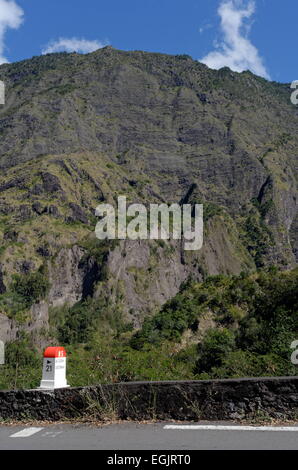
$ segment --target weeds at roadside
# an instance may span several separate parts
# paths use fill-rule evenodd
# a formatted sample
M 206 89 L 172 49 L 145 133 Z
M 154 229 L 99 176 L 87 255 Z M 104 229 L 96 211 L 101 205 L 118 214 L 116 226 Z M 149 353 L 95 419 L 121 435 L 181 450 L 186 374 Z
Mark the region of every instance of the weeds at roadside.
M 91 419 L 91 421 L 97 420 L 104 421 L 117 421 L 119 420 L 116 400 L 114 395 L 110 396 L 110 395 L 105 394 L 102 387 L 100 387 L 100 397 L 95 397 L 88 391 L 83 391 L 81 395 L 87 405 L 83 414 L 83 419 Z

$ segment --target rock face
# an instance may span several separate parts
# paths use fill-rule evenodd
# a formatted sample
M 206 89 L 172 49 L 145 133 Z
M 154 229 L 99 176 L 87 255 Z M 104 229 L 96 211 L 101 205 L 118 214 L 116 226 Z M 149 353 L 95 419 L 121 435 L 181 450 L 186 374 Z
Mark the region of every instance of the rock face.
M 0 314 L 0 338 L 4 343 L 8 342 L 13 341 L 18 337 L 18 331 L 23 330 L 31 333 L 33 341 L 38 345 L 43 346 L 44 340 L 45 338 L 40 337 L 40 332 L 44 330 L 45 332 L 49 327 L 49 315 L 48 302 L 42 301 L 32 305 L 29 312 L 29 319 L 21 323 L 21 324 L 5 315 Z
M 124 52 L 108 47 L 87 55 L 71 54 L 51 54 L 15 64 L 0 65 L 0 77 L 6 84 L 6 104 L 0 108 L 0 226 L 1 256 L 0 296 L 9 288 L 12 274 L 36 271 L 42 265 L 46 266 L 51 287 L 45 302 L 49 306 L 71 305 L 89 296 L 109 296 L 137 326 L 145 314 L 151 313 L 178 291 L 180 286 L 189 276 L 199 280 L 208 274 L 235 273 L 273 264 L 285 269 L 296 266 L 298 260 L 297 217 L 297 180 L 298 114 L 290 100 L 291 88 L 287 85 L 268 82 L 248 72 L 237 74 L 226 68 L 214 71 L 187 56 L 172 56 L 139 52 Z M 117 195 L 126 195 L 129 202 L 156 203 L 204 203 L 205 229 L 203 249 L 197 253 L 185 252 L 179 243 L 158 243 L 154 241 L 119 242 L 104 255 L 90 242 L 95 225 L 94 209 L 101 202 L 115 203 Z M 41 306 L 41 316 L 46 325 L 48 315 Z M 32 325 L 40 325 L 32 312 Z
M 0 338 L 4 343 L 11 340 L 15 339 L 16 333 L 15 329 L 13 328 L 12 323 L 8 317 L 6 315 L 0 314 Z
M 165 253 L 161 247 L 142 241 L 135 242 L 129 240 L 121 243 L 114 251 L 110 253 L 107 264 L 111 279 L 99 287 L 96 295 L 99 296 L 108 289 L 111 301 L 116 303 L 120 291 L 123 296 L 123 307 L 127 317 L 134 322 L 135 326 L 139 327 L 141 321 L 145 315 L 153 312 L 161 305 L 170 298 L 174 296 L 179 290 L 181 283 L 185 281 L 192 271 L 190 266 L 185 265 L 181 260 L 180 246 L 174 245 L 171 253 Z M 116 285 L 118 289 L 114 290 Z
M 84 280 L 87 274 L 88 263 L 85 264 L 81 262 L 84 254 L 84 250 L 76 245 L 71 248 L 63 248 L 57 256 L 54 263 L 49 263 L 49 277 L 51 281 L 51 287 L 48 298 L 51 306 L 55 307 L 65 305 L 63 304 L 73 305 L 82 299 L 84 287 Z M 88 269 L 92 269 L 91 265 Z

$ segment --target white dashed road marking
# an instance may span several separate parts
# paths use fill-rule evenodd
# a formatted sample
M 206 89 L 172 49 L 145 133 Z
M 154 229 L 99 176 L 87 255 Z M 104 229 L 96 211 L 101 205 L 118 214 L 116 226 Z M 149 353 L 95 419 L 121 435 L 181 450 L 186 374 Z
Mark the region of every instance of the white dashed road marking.
M 18 432 L 11 435 L 10 436 L 10 437 L 17 438 L 21 437 L 21 438 L 25 437 L 29 437 L 45 428 L 41 427 L 28 427 L 30 428 L 26 428 Z
M 163 429 L 172 430 L 199 430 L 222 431 L 276 431 L 281 432 L 285 431 L 296 432 L 298 431 L 298 426 L 296 427 L 285 426 L 281 427 L 267 426 L 240 426 L 234 425 L 236 426 L 212 425 L 165 425 Z

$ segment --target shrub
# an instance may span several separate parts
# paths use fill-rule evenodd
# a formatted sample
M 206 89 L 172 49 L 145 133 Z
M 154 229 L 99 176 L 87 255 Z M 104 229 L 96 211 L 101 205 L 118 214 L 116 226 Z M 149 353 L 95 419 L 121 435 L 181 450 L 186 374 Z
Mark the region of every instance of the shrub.
M 139 350 L 143 348 L 146 343 L 151 344 L 157 344 L 164 340 L 180 340 L 182 333 L 188 328 L 196 328 L 197 326 L 198 310 L 195 304 L 191 299 L 187 299 L 181 295 L 177 295 L 174 299 L 166 303 L 160 312 L 153 317 L 154 318 L 145 319 L 142 329 L 133 336 L 130 343 L 131 347 Z
M 20 275 L 14 275 L 12 284 L 11 288 L 13 292 L 14 292 L 23 299 L 25 305 L 30 306 L 34 303 L 44 298 L 48 292 L 49 286 L 49 282 L 45 274 L 45 273 L 39 271 L 22 276 Z
M 196 373 L 206 372 L 210 371 L 213 367 L 218 367 L 222 365 L 225 356 L 235 348 L 235 339 L 234 335 L 232 331 L 225 328 L 223 329 L 209 329 L 206 333 L 202 342 L 198 346 L 198 350 L 199 358 L 196 365 Z

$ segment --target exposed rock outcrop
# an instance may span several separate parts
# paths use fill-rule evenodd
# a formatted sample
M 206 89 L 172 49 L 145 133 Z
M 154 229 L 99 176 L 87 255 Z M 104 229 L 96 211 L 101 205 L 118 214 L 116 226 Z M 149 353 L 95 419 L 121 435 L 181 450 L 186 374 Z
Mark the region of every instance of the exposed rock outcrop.
M 107 297 L 112 307 L 118 305 L 137 327 L 145 315 L 153 313 L 163 303 L 177 293 L 182 282 L 191 277 L 199 280 L 208 274 L 233 273 L 274 265 L 287 269 L 297 265 L 297 206 L 298 202 L 297 177 L 298 115 L 290 100 L 291 91 L 288 85 L 268 82 L 248 72 L 237 74 L 226 68 L 216 71 L 185 56 L 118 51 L 112 48 L 104 48 L 91 54 L 52 54 L 13 64 L 0 65 L 0 78 L 6 82 L 7 100 L 0 110 L 0 166 L 2 170 L 0 181 L 0 261 L 3 267 L 0 283 L 0 295 L 9 287 L 13 273 L 31 272 L 46 264 L 51 288 L 44 302 L 49 306 L 73 305 L 88 296 Z M 205 229 L 203 249 L 197 253 L 185 252 L 179 243 L 161 243 L 153 241 L 120 242 L 110 250 L 108 256 L 98 258 L 85 242 L 89 240 L 96 224 L 95 209 L 100 202 L 116 203 L 117 195 L 126 194 L 129 202 L 156 203 L 204 203 Z M 30 328 L 41 328 L 47 324 L 47 313 L 44 304 L 38 304 L 31 312 Z M 9 336 L 14 329 L 9 320 L 2 318 L 3 331 Z

